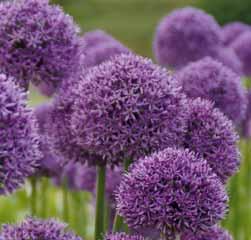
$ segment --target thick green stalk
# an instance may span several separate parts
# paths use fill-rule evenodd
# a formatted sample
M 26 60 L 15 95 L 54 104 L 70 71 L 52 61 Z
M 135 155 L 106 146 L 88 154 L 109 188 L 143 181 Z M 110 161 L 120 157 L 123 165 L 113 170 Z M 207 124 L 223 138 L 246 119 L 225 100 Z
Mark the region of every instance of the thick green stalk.
M 32 216 L 36 216 L 37 212 L 37 179 L 34 177 L 32 177 L 30 181 L 31 181 L 31 214 Z
M 118 232 L 122 230 L 123 228 L 124 223 L 123 222 L 123 218 L 116 213 L 114 220 L 113 227 L 113 232 Z M 124 164 L 124 170 L 127 171 L 128 171 L 129 166 L 131 162 L 131 160 L 129 159 L 125 159 Z
M 104 232 L 105 234 L 104 228 L 105 206 L 105 189 L 106 171 L 106 167 L 104 166 L 98 166 L 97 169 L 97 174 L 96 193 L 96 207 L 95 226 L 95 240 L 99 240 L 102 239 Z
M 49 185 L 48 187 L 48 180 L 47 178 L 43 178 L 41 182 L 41 210 L 40 214 L 42 218 L 46 218 L 47 216 L 47 201 L 48 201 L 47 197 L 48 189 Z
M 64 181 L 63 187 L 62 192 L 63 190 L 63 219 L 67 224 L 69 220 L 69 198 L 68 194 L 67 181 Z

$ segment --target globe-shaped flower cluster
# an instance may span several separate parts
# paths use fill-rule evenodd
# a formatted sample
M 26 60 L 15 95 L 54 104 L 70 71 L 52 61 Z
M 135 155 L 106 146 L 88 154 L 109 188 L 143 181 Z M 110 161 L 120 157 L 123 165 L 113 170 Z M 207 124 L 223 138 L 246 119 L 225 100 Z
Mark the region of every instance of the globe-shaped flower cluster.
M 38 166 L 41 153 L 39 150 L 39 144 L 40 140 L 38 134 L 38 129 L 35 117 L 31 110 L 26 105 L 26 96 L 14 83 L 10 77 L 10 79 L 1 73 L 0 78 L 0 151 L 0 157 L 1 161 L 0 166 L 0 194 L 3 194 L 12 192 L 23 184 L 25 179 L 33 174 Z
M 224 187 L 217 176 L 208 165 L 206 161 L 200 158 L 191 151 L 167 148 L 162 151 L 140 160 L 131 166 L 129 172 L 123 177 L 116 196 L 118 213 L 123 217 L 128 225 L 133 228 L 151 227 L 158 230 L 162 233 L 169 237 L 186 231 L 191 231 L 195 233 L 204 230 L 213 225 L 223 218 L 226 210 L 226 204 L 228 200 Z
M 246 107 L 246 100 L 245 91 L 241 83 L 240 77 L 232 71 L 219 62 L 209 57 L 200 60 L 189 64 L 178 72 L 176 75 L 177 80 L 179 83 L 182 89 L 187 96 L 193 99 L 199 97 L 209 100 L 213 102 L 215 107 L 220 109 L 224 113 L 233 121 L 237 124 L 243 119 L 245 113 Z
M 80 50 L 78 33 L 78 29 L 70 16 L 66 15 L 60 7 L 48 4 L 48 0 L 18 0 L 16 1 L 6 1 L 0 5 L 0 62 L 1 68 L 8 74 L 25 80 L 23 87 L 27 88 L 30 80 L 37 86 L 42 86 L 42 90 L 45 94 L 50 95 L 59 87 L 62 81 L 70 76 L 75 70 L 79 62 L 80 54 Z
M 77 95 L 73 109 L 71 126 L 78 143 L 83 148 L 102 157 L 107 162 L 111 164 L 116 164 L 126 159 L 134 160 L 142 156 L 171 145 L 176 145 L 181 143 L 181 137 L 184 131 L 186 114 L 185 103 L 185 97 L 174 84 L 175 80 L 163 69 L 153 64 L 150 60 L 131 54 L 127 55 L 120 55 L 94 68 L 90 68 L 88 72 L 84 74 L 85 81 L 79 81 L 76 91 Z
M 184 67 L 187 63 L 198 60 L 206 56 L 210 56 L 216 52 L 222 43 L 221 31 L 220 27 L 213 17 L 207 14 L 201 10 L 190 7 L 176 10 L 172 12 L 161 21 L 157 29 L 154 42 L 154 51 L 157 61 L 162 65 L 177 68 Z
M 23 239 L 36 240 L 81 240 L 81 238 L 75 235 L 75 234 L 71 232 L 66 230 L 67 226 L 66 224 L 57 221 L 52 219 L 46 220 L 42 220 L 34 218 L 28 217 L 22 223 L 15 225 L 3 225 L 2 230 L 0 234 L 0 238 L 2 238 L 5 240 L 19 240 Z

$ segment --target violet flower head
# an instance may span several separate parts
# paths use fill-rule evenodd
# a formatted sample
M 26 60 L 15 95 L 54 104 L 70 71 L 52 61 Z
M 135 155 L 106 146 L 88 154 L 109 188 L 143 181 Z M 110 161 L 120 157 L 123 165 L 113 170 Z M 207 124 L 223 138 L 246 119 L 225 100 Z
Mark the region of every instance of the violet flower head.
M 215 107 L 220 109 L 224 114 L 236 124 L 240 123 L 244 116 L 246 108 L 246 101 L 245 90 L 241 83 L 241 78 L 230 69 L 225 66 L 221 63 L 209 57 L 205 58 L 200 60 L 189 64 L 178 72 L 176 75 L 176 77 L 182 89 L 187 96 L 194 99 L 199 97 L 205 99 L 209 100 L 213 102 Z
M 201 10 L 190 7 L 176 10 L 172 12 L 161 21 L 157 29 L 154 42 L 154 53 L 159 64 L 176 68 L 184 67 L 187 63 L 198 60 L 206 56 L 210 56 L 222 45 L 221 31 L 220 27 L 213 17 Z
M 241 76 L 243 75 L 243 70 L 242 63 L 235 52 L 234 52 L 232 48 L 220 48 L 212 57 L 220 62 L 224 65 L 229 68 L 237 74 Z
M 72 116 L 72 130 L 76 137 L 78 144 L 92 153 L 102 156 L 102 159 L 112 165 L 120 163 L 125 159 L 135 160 L 141 156 L 172 145 L 180 144 L 182 135 L 184 131 L 186 114 L 185 107 L 185 97 L 175 85 L 175 80 L 163 69 L 158 66 L 153 64 L 152 61 L 132 54 L 126 55 L 122 54 L 98 66 L 91 68 L 83 77 L 86 81 L 80 81 L 76 90 L 78 97 L 76 98 Z
M 224 217 L 227 206 L 228 198 L 223 185 L 204 159 L 201 159 L 194 153 L 187 150 L 167 148 L 166 149 L 138 161 L 131 166 L 128 173 L 123 177 L 116 196 L 118 213 L 123 217 L 128 226 L 134 228 L 150 227 L 157 229 L 168 237 L 187 231 L 198 232 L 216 224 L 220 220 Z
M 235 41 L 234 40 L 230 46 L 231 46 L 239 58 L 242 63 L 243 67 L 243 72 L 245 76 L 251 76 L 251 68 L 250 64 L 251 58 L 251 50 L 250 46 L 251 36 L 251 31 L 241 34 Z
M 225 230 L 217 226 L 215 226 L 213 227 L 208 229 L 207 231 L 196 234 L 196 235 L 190 232 L 185 233 L 181 236 L 181 240 L 233 240 L 232 236 Z
M 23 239 L 36 240 L 72 240 L 82 240 L 82 239 L 74 234 L 74 233 L 67 230 L 67 225 L 63 223 L 57 221 L 53 219 L 44 220 L 28 217 L 22 223 L 15 225 L 3 225 L 0 235 L 4 240 L 19 240 Z
M 242 33 L 249 31 L 251 31 L 251 27 L 248 25 L 244 23 L 240 22 L 233 22 L 226 24 L 222 29 L 223 41 L 224 45 L 228 46 L 234 42 Z
M 139 235 L 128 235 L 125 233 L 121 232 L 119 233 L 115 233 L 106 235 L 104 239 L 105 240 L 144 240 L 144 237 L 143 237 Z
M 17 0 L 13 1 L 8 1 L 0 4 L 0 64 L 2 69 L 7 73 L 19 79 L 25 79 L 27 86 L 30 80 L 38 87 L 41 85 L 45 94 L 50 95 L 60 86 L 62 80 L 68 78 L 75 70 L 79 63 L 80 55 L 80 43 L 78 35 L 79 30 L 74 23 L 72 18 L 64 13 L 60 7 L 53 5 L 49 5 L 49 0 Z M 48 92 L 44 90 L 47 88 L 51 90 Z
M 43 155 L 41 159 L 40 160 L 40 165 L 36 174 L 40 175 L 51 176 L 57 175 L 59 170 L 60 172 L 61 167 L 61 163 L 60 158 L 51 152 L 47 136 L 47 127 L 46 127 L 48 119 L 49 119 L 51 110 L 52 108 L 51 104 L 47 103 L 39 106 L 35 108 L 34 113 L 38 123 L 39 129 L 40 138 L 41 142 L 40 149 L 42 151 Z
M 188 117 L 187 130 L 185 136 L 184 147 L 189 149 L 193 151 L 197 154 L 205 159 L 213 170 L 224 183 L 225 181 L 237 171 L 240 163 L 240 156 L 239 151 L 237 145 L 238 141 L 238 137 L 235 131 L 235 129 L 231 121 L 221 112 L 217 109 L 213 107 L 213 104 L 206 100 L 198 99 L 190 101 L 189 105 L 190 113 Z
M 0 74 L 0 134 L 1 138 L 0 149 L 0 157 L 1 161 L 0 168 L 0 194 L 4 194 L 11 193 L 22 185 L 27 177 L 31 176 L 34 173 L 39 161 L 41 157 L 41 153 L 39 150 L 39 144 L 40 140 L 39 138 L 36 120 L 31 110 L 26 105 L 26 95 L 14 83 L 3 74 Z

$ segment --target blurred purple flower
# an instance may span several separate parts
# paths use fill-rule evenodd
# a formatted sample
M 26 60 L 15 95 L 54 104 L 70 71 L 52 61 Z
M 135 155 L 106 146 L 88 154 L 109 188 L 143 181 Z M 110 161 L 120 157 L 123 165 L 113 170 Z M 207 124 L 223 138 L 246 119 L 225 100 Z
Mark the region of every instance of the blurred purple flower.
M 241 126 L 242 130 L 241 128 L 241 133 L 244 138 L 251 138 L 251 90 L 250 88 L 247 92 L 247 102 L 248 102 L 245 116 L 244 120 L 242 122 Z
M 6 73 L 14 76 L 18 79 L 23 79 L 24 82 L 23 87 L 27 88 L 30 80 L 38 87 L 42 86 L 42 92 L 47 95 L 51 95 L 60 85 L 62 80 L 67 79 L 75 70 L 79 63 L 80 55 L 80 44 L 78 34 L 79 30 L 74 23 L 72 18 L 64 13 L 60 7 L 48 4 L 48 0 L 18 0 L 13 2 L 8 1 L 0 4 L 0 61 L 1 67 Z
M 209 100 L 213 102 L 215 107 L 218 108 L 229 118 L 236 124 L 240 123 L 244 116 L 246 108 L 246 101 L 245 90 L 242 85 L 240 77 L 221 63 L 209 57 L 203 59 L 193 63 L 191 63 L 177 73 L 176 76 L 177 80 L 182 88 L 182 89 L 187 96 L 193 99 L 199 97 Z
M 188 63 L 198 60 L 206 56 L 210 56 L 215 53 L 222 43 L 221 31 L 220 27 L 213 17 L 201 10 L 190 7 L 176 10 L 172 12 L 161 21 L 157 29 L 154 42 L 154 51 L 157 61 L 162 65 L 177 68 L 184 67 Z
M 11 79 L 7 78 L 4 74 L 0 74 L 0 134 L 1 138 L 0 149 L 0 157 L 1 161 L 0 168 L 0 194 L 4 194 L 11 193 L 22 185 L 27 177 L 31 176 L 35 171 L 38 166 L 41 153 L 39 150 L 39 138 L 36 120 L 31 110 L 26 105 L 26 95 L 14 83 Z
M 116 196 L 118 213 L 122 216 L 128 225 L 133 228 L 151 227 L 157 229 L 168 237 L 188 230 L 196 233 L 209 227 L 215 224 L 224 217 L 227 207 L 228 198 L 224 187 L 205 160 L 201 159 L 195 154 L 187 150 L 183 150 L 169 148 L 140 160 L 131 166 L 128 173 L 123 177 Z
M 28 217 L 22 223 L 15 225 L 3 225 L 0 235 L 4 240 L 19 240 L 23 239 L 36 240 L 80 240 L 82 239 L 74 234 L 74 233 L 67 230 L 67 225 L 63 223 L 57 221 L 53 219 L 44 220 Z
M 229 46 L 233 42 L 243 33 L 251 30 L 251 27 L 248 25 L 244 23 L 240 22 L 233 22 L 229 23 L 224 26 L 223 25 L 222 32 L 224 45 Z
M 125 233 L 124 233 L 120 232 L 122 233 L 117 233 L 109 234 L 104 237 L 104 240 L 144 240 L 144 238 L 142 236 L 138 235 L 128 235 Z
M 105 161 L 112 165 L 120 163 L 125 159 L 129 159 L 134 160 L 142 156 L 171 145 L 175 145 L 181 143 L 181 137 L 184 131 L 185 125 L 185 97 L 175 85 L 175 80 L 163 69 L 153 64 L 150 60 L 130 54 L 117 56 L 111 60 L 90 69 L 83 77 L 86 81 L 80 81 L 75 91 L 78 95 L 75 99 L 75 103 L 73 109 L 71 126 L 76 138 L 78 144 L 92 153 L 102 156 L 103 161 L 99 162 L 100 165 Z

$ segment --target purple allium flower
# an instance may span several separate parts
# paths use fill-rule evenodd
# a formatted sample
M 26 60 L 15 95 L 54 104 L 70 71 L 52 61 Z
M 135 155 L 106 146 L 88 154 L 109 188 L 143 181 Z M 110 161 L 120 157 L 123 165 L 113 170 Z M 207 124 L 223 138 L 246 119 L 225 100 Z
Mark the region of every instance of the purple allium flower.
M 41 150 L 43 154 L 42 158 L 40 160 L 40 166 L 38 170 L 37 174 L 42 175 L 48 176 L 52 176 L 56 175 L 61 168 L 61 163 L 60 158 L 53 154 L 52 153 L 49 146 L 49 142 L 47 140 L 47 130 L 46 125 L 48 120 L 50 116 L 50 112 L 52 108 L 51 104 L 47 103 L 39 106 L 35 108 L 34 113 L 37 119 L 39 128 L 39 132 L 41 141 Z
M 133 228 L 152 227 L 158 230 L 167 236 L 172 236 L 187 230 L 194 232 L 206 229 L 215 224 L 224 217 L 227 207 L 228 198 L 225 191 L 224 187 L 219 179 L 208 165 L 207 162 L 188 150 L 166 148 L 166 149 L 138 161 L 131 166 L 128 173 L 123 177 L 116 196 L 118 213 L 123 217 L 128 226 Z
M 0 76 L 0 136 L 1 140 L 0 147 L 0 157 L 1 161 L 0 168 L 0 194 L 4 194 L 12 192 L 23 184 L 26 177 L 30 176 L 34 173 L 37 166 L 38 166 L 38 162 L 41 157 L 41 153 L 39 150 L 39 138 L 36 120 L 33 113 L 26 105 L 26 95 L 16 86 L 12 80 L 8 78 L 2 73 Z
M 158 26 L 154 42 L 154 50 L 156 58 L 161 65 L 179 68 L 184 67 L 187 63 L 198 60 L 206 56 L 211 56 L 222 43 L 220 26 L 217 23 L 214 18 L 203 11 L 192 7 L 185 7 L 187 8 L 179 9 L 174 11 L 163 19 Z
M 181 236 L 181 240 L 231 240 L 233 239 L 231 235 L 225 230 L 217 226 L 214 226 L 208 230 L 195 235 L 193 233 L 189 232 L 185 233 Z
M 245 138 L 250 138 L 251 136 L 251 90 L 250 88 L 247 92 L 247 107 L 245 116 L 244 120 L 243 120 L 241 125 L 242 129 L 242 136 Z
M 230 48 L 220 48 L 212 57 L 220 62 L 224 65 L 232 70 L 237 74 L 241 76 L 243 75 L 242 63 L 235 52 Z
M 243 71 L 244 75 L 249 76 L 251 76 L 251 67 L 250 63 L 251 59 L 251 49 L 250 45 L 251 39 L 251 31 L 242 34 L 234 41 L 232 42 L 231 46 L 239 58 L 242 63 L 243 67 Z
M 30 80 L 38 87 L 42 84 L 44 93 L 50 94 L 58 88 L 62 80 L 68 78 L 75 70 L 79 62 L 80 55 L 78 30 L 71 17 L 65 14 L 61 8 L 57 6 L 49 5 L 48 0 L 17 0 L 12 2 L 8 1 L 0 4 L 0 64 L 2 69 L 7 73 L 14 76 L 18 79 L 25 79 L 26 89 Z M 44 91 L 46 84 L 50 91 L 49 93 Z
M 251 27 L 248 25 L 241 22 L 232 22 L 230 23 L 229 23 L 224 26 L 223 25 L 222 32 L 224 45 L 228 46 L 229 45 L 243 33 L 251 30 Z
M 240 163 L 240 156 L 237 145 L 238 139 L 235 129 L 231 121 L 221 112 L 217 109 L 213 107 L 213 104 L 206 100 L 198 99 L 190 101 L 189 106 L 190 111 L 188 119 L 187 131 L 185 136 L 184 147 L 189 149 L 193 151 L 198 154 L 205 159 L 213 170 L 220 178 L 224 182 L 237 171 Z
M 181 137 L 184 131 L 186 111 L 185 110 L 185 97 L 175 85 L 175 80 L 163 69 L 152 63 L 152 61 L 132 54 L 124 55 L 122 54 L 98 66 L 91 68 L 83 77 L 86 81 L 80 81 L 76 90 L 78 96 L 75 100 L 74 110 L 72 116 L 72 131 L 75 133 L 78 144 L 91 152 L 103 157 L 103 160 L 113 165 L 118 163 L 126 159 L 134 160 L 141 156 L 169 146 L 178 144 L 182 141 Z
M 216 107 L 220 109 L 224 113 L 233 121 L 237 124 L 243 119 L 245 113 L 246 107 L 246 101 L 245 90 L 241 83 L 240 77 L 221 63 L 209 57 L 205 58 L 193 63 L 191 63 L 179 71 L 176 75 L 176 77 L 184 92 L 189 97 L 193 99 L 199 97 L 212 101 Z
M 117 55 L 130 53 L 129 49 L 128 49 L 119 42 L 118 42 L 114 40 L 113 41 L 107 42 L 101 44 L 101 43 L 95 46 L 88 48 L 85 49 L 85 57 L 82 64 L 83 64 L 84 67 L 90 67 L 98 65 L 108 60 Z
M 46 220 L 42 220 L 34 218 L 28 217 L 22 223 L 15 225 L 3 225 L 0 235 L 4 240 L 29 240 L 66 240 L 80 240 L 82 239 L 74 234 L 74 233 L 67 230 L 67 225 L 63 223 L 57 221 L 53 219 Z
M 144 240 L 144 238 L 142 236 L 138 235 L 128 235 L 125 233 L 119 232 L 121 233 L 115 233 L 106 235 L 104 239 L 105 240 Z

